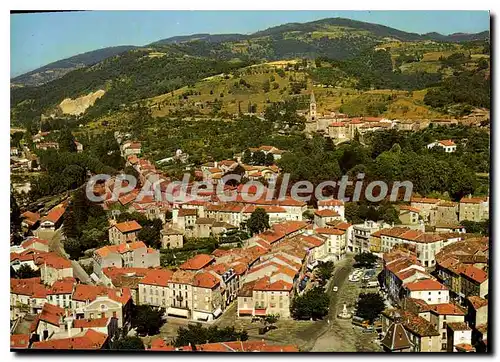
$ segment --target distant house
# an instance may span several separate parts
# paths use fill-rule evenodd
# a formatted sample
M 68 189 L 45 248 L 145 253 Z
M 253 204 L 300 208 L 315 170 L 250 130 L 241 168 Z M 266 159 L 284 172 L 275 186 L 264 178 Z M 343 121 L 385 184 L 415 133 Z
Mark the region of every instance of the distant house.
M 129 221 L 118 223 L 110 227 L 109 232 L 109 241 L 113 244 L 119 244 L 127 242 L 135 241 L 137 240 L 137 236 L 142 227 L 137 221 L 133 220 Z
M 428 144 L 426 148 L 431 149 L 437 146 L 437 147 L 441 147 L 446 153 L 451 153 L 456 151 L 456 147 L 457 147 L 454 141 L 450 140 L 441 140 Z
M 140 142 L 128 141 L 126 141 L 126 142 L 122 144 L 122 155 L 126 156 L 133 155 L 139 155 L 141 152 L 142 146 Z
M 10 150 L 10 156 L 18 156 L 19 154 L 19 149 L 18 151 L 17 147 L 11 147 Z
M 401 221 L 403 225 L 415 225 L 419 223 L 419 219 L 420 209 L 407 205 L 401 205 L 399 208 L 399 218 Z

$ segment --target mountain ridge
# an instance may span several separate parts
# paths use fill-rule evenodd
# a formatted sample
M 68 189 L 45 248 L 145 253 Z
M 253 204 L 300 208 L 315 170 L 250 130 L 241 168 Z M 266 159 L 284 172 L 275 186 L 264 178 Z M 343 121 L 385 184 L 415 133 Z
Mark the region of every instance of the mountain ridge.
M 337 18 L 327 18 L 304 23 L 287 23 L 275 26 L 249 34 L 240 34 L 236 33 L 218 34 L 203 33 L 175 36 L 158 40 L 143 46 L 136 46 L 130 45 L 109 47 L 95 50 L 56 61 L 26 73 L 11 78 L 11 85 L 24 86 L 37 86 L 59 78 L 72 70 L 92 65 L 109 58 L 131 50 L 147 47 L 159 47 L 173 45 L 184 45 L 194 42 L 204 42 L 208 44 L 216 44 L 235 43 L 247 40 L 253 40 L 269 36 L 274 42 L 280 41 L 290 48 L 298 45 L 294 41 L 283 37 L 283 33 L 295 32 L 310 33 L 319 32 L 327 27 L 343 27 L 360 31 L 369 31 L 371 38 L 394 38 L 401 41 L 423 41 L 427 40 L 445 42 L 457 42 L 488 39 L 490 34 L 489 30 L 477 33 L 456 33 L 445 35 L 435 32 L 420 34 L 407 32 L 383 25 L 359 21 L 339 17 Z M 302 49 L 296 53 L 306 57 L 317 52 L 316 48 L 302 44 Z M 275 48 L 275 44 L 271 44 L 271 48 Z M 278 58 L 284 54 L 277 54 Z M 344 52 L 350 52 L 347 48 Z M 262 56 L 267 57 L 265 52 Z

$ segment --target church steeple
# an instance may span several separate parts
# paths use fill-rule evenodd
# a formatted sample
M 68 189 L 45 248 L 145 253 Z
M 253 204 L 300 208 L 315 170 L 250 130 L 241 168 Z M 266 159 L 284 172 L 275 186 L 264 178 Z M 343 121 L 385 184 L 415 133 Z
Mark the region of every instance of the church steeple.
M 314 93 L 315 92 L 311 91 L 310 101 L 309 120 L 312 121 L 316 121 L 316 102 L 315 98 Z

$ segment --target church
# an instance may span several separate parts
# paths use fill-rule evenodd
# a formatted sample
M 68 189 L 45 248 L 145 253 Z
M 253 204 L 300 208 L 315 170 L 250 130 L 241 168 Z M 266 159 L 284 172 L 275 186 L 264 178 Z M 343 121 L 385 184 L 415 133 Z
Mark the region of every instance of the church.
M 314 91 L 311 91 L 310 100 L 309 111 L 306 118 L 306 132 L 321 132 L 327 135 L 330 124 L 335 123 L 343 122 L 348 120 L 348 116 L 344 114 L 336 112 L 332 112 L 329 114 L 318 114 L 317 109 L 317 105 L 314 93 Z

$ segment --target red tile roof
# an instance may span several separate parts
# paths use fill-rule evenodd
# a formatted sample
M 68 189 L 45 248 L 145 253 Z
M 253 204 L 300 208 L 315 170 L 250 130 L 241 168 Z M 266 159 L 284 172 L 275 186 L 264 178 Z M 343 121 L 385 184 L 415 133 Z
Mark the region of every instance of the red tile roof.
M 466 312 L 459 306 L 455 304 L 451 303 L 442 303 L 444 304 L 439 304 L 431 305 L 431 307 L 435 313 L 439 314 L 440 315 L 454 315 L 465 316 Z
M 178 215 L 179 217 L 190 216 L 197 216 L 197 209 L 193 208 L 194 209 L 188 208 L 184 208 L 179 210 Z
M 399 207 L 401 211 L 402 210 L 411 211 L 416 213 L 420 213 L 421 210 L 418 208 L 407 205 L 402 205 Z
M 207 288 L 212 289 L 216 287 L 216 286 L 220 284 L 220 280 L 212 274 L 208 272 L 201 272 L 196 274 L 194 278 L 193 285 L 194 286 L 202 288 Z
M 429 279 L 424 279 L 426 280 L 421 280 L 406 284 L 406 286 L 405 287 L 411 291 L 421 291 L 440 290 L 447 290 L 447 287 L 435 280 Z
M 55 224 L 56 223 L 58 222 L 65 212 L 65 207 L 58 205 L 49 211 L 47 215 L 42 218 L 41 221 L 49 221 Z
M 115 227 L 122 233 L 126 233 L 141 230 L 142 228 L 140 224 L 136 221 L 134 220 L 130 220 L 132 221 L 128 221 L 120 223 L 115 224 L 114 227 Z
M 345 126 L 344 123 L 340 122 L 334 122 L 329 125 L 331 127 L 343 127 Z
M 471 330 L 471 328 L 464 322 L 449 322 L 448 321 L 447 326 L 454 331 L 462 331 Z
M 215 260 L 211 255 L 203 254 L 199 254 L 188 260 L 187 261 L 180 265 L 179 268 L 185 270 L 199 270 L 203 268 Z
M 158 269 L 156 270 L 152 270 L 148 271 L 145 277 L 141 280 L 140 284 L 144 284 L 151 285 L 166 287 L 168 286 L 168 283 L 172 276 L 173 272 L 173 271 L 166 269 Z
M 99 328 L 106 327 L 108 324 L 110 318 L 104 317 L 100 317 L 102 318 L 92 319 L 75 319 L 73 322 L 73 327 L 76 328 L 82 328 L 86 329 L 91 328 Z
M 61 323 L 62 319 L 65 315 L 65 309 L 55 305 L 49 303 L 45 303 L 42 308 L 42 310 L 38 319 L 56 326 L 57 326 Z
M 55 269 L 65 269 L 72 268 L 71 261 L 52 253 L 48 253 L 43 256 L 35 256 L 35 263 L 38 264 L 46 264 L 46 265 Z
M 317 228 L 313 231 L 318 234 L 331 235 L 344 235 L 345 233 L 345 231 L 334 228 Z
M 318 206 L 340 206 L 344 205 L 344 202 L 340 200 L 334 199 L 329 199 L 325 200 L 318 200 Z
M 65 280 L 59 280 L 55 282 L 49 290 L 48 293 L 49 295 L 64 294 L 72 294 L 74 285 L 75 285 L 75 280 L 69 279 Z
M 476 308 L 476 310 L 480 308 L 488 305 L 488 300 L 484 298 L 477 296 L 470 296 L 467 298 L 472 305 L 475 310 Z
M 131 293 L 129 288 L 121 288 L 115 289 L 102 286 L 87 285 L 83 284 L 78 284 L 75 288 L 73 292 L 72 299 L 76 301 L 94 301 L 97 297 L 101 296 L 105 296 L 124 305 L 131 299 Z
M 449 140 L 442 140 L 438 141 L 438 143 L 444 146 L 454 146 L 455 144 L 452 140 L 448 139 Z
M 40 215 L 39 213 L 35 213 L 30 211 L 27 211 L 23 213 L 22 212 L 21 216 L 29 225 L 33 225 L 40 220 Z
M 333 210 L 329 209 L 324 209 L 320 210 L 316 210 L 314 214 L 320 217 L 336 217 L 340 216 L 339 213 Z
M 96 250 L 95 251 L 96 254 L 102 257 L 105 257 L 112 253 L 117 253 L 121 254 L 134 250 L 143 248 L 147 248 L 143 241 L 134 241 L 136 242 L 123 243 L 116 245 L 111 245 L 105 246 Z
M 196 351 L 205 352 L 279 352 L 299 352 L 299 349 L 293 345 L 273 345 L 263 341 L 232 341 L 230 342 L 221 342 L 196 345 Z M 176 348 L 167 344 L 163 339 L 159 338 L 152 341 L 150 351 L 193 351 L 192 346 L 187 346 Z
M 270 278 L 267 276 L 258 280 L 253 284 L 253 288 L 254 290 L 265 291 L 291 291 L 293 287 L 293 284 L 280 280 L 277 281 L 272 283 L 270 282 Z
M 13 349 L 24 349 L 28 348 L 29 344 L 30 336 L 27 334 L 15 334 L 10 336 L 10 348 Z
M 61 339 L 51 339 L 46 341 L 38 342 L 33 343 L 32 348 L 35 349 L 50 349 L 73 350 L 90 349 L 94 350 L 101 349 L 108 338 L 106 334 L 96 331 L 92 329 L 88 329 L 85 333 L 74 337 Z
M 485 197 L 463 197 L 460 201 L 460 203 L 472 203 L 477 204 L 482 203 L 487 201 L 487 198 Z
M 419 203 L 432 204 L 436 204 L 440 202 L 440 200 L 435 198 L 428 198 L 412 197 L 411 199 L 411 203 Z
M 488 274 L 482 270 L 472 265 L 469 265 L 460 273 L 475 281 L 479 283 L 482 283 L 488 279 Z

